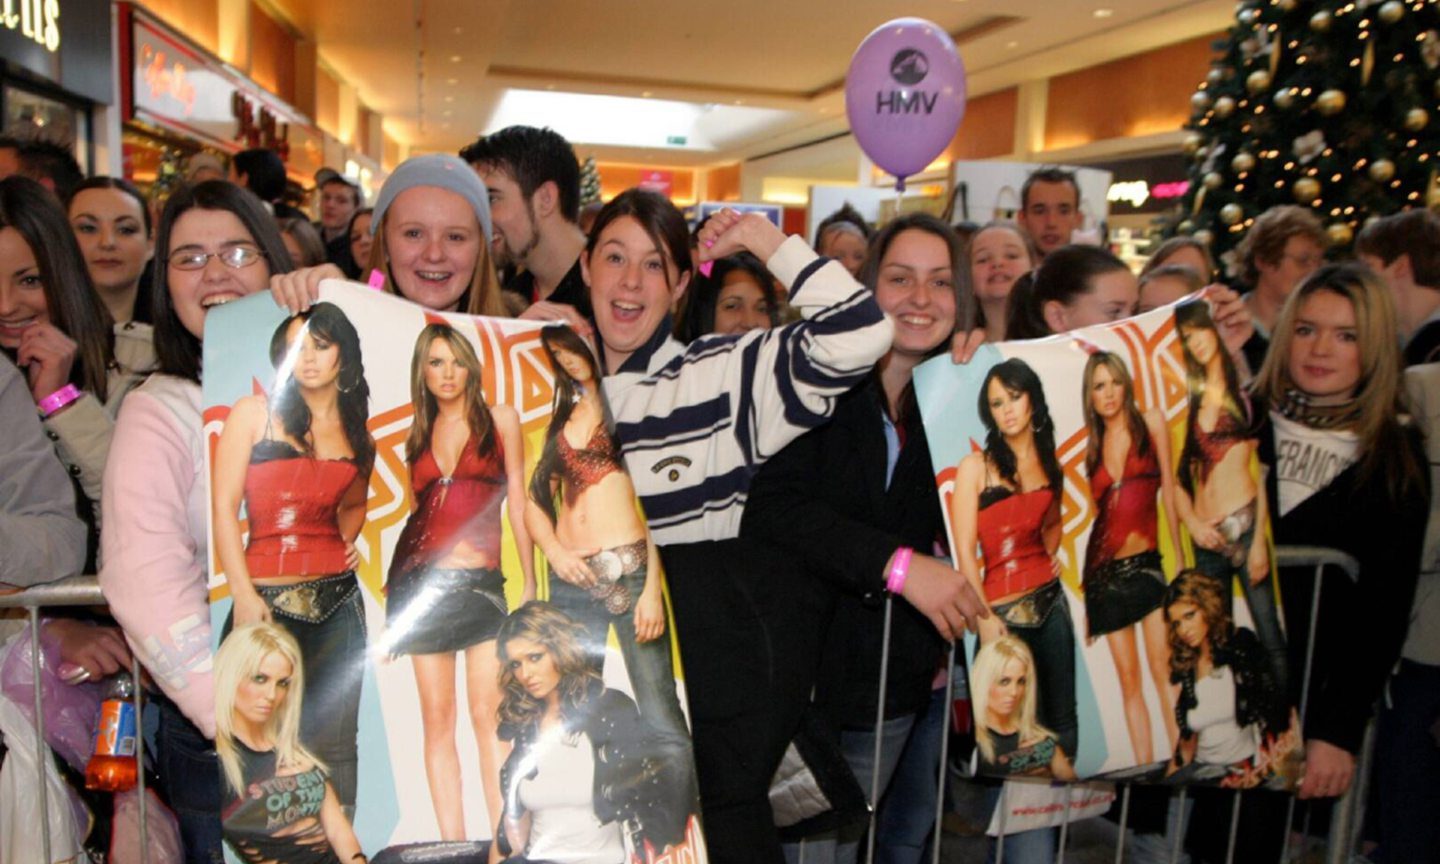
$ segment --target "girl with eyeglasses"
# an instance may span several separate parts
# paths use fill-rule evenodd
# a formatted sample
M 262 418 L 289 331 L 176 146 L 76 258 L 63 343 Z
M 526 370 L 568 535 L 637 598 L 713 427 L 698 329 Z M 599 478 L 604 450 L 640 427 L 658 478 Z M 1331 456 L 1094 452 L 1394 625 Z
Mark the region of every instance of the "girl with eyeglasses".
M 77 486 L 80 515 L 91 527 L 87 572 L 93 572 L 98 526 L 94 511 L 101 497 L 102 477 L 120 403 L 148 370 L 153 358 L 145 345 L 131 346 L 123 363 L 118 360 L 111 318 L 95 291 L 85 267 L 85 259 L 56 198 L 36 182 L 17 175 L 0 182 L 0 347 L 25 373 L 29 388 L 48 434 Z
M 273 219 L 252 194 L 224 181 L 210 181 L 176 191 L 167 204 L 156 233 L 157 270 L 151 293 L 159 369 L 127 399 L 115 428 L 104 480 L 101 586 L 111 610 L 124 629 L 128 642 L 162 692 L 149 695 L 159 714 L 156 757 L 161 790 L 173 805 L 180 824 L 187 864 L 207 864 L 220 856 L 220 773 L 212 745 L 216 726 L 207 579 L 209 556 L 206 519 L 210 504 L 201 409 L 202 339 L 209 309 L 264 289 L 273 273 L 289 271 L 291 263 Z

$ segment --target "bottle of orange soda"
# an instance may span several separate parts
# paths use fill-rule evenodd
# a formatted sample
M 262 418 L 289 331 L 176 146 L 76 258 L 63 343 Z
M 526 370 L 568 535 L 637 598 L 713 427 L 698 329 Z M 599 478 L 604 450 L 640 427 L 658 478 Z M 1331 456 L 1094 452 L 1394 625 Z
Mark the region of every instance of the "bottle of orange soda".
M 95 749 L 86 769 L 86 787 L 93 790 L 119 792 L 133 788 L 137 782 L 136 737 L 138 728 L 133 700 L 134 684 L 129 674 L 122 671 L 110 679 L 102 705 Z

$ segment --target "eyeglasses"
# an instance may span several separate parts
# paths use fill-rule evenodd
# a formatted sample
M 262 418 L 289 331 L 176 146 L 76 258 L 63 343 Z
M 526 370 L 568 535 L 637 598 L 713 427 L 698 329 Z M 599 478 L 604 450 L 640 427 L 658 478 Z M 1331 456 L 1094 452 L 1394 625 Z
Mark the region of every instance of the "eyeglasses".
M 248 246 L 234 246 L 219 252 L 209 253 L 197 251 L 183 251 L 174 253 L 167 260 L 171 267 L 184 271 L 194 271 L 204 269 L 212 257 L 231 269 L 241 269 L 254 264 L 266 256 L 261 250 Z

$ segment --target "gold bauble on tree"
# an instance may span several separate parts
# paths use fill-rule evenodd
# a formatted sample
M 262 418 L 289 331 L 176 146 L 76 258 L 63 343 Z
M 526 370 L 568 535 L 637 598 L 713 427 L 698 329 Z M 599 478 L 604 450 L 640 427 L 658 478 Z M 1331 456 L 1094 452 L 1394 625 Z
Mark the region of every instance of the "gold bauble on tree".
M 1310 204 L 1320 197 L 1321 191 L 1321 185 L 1319 181 L 1311 177 L 1302 177 L 1295 181 L 1291 188 L 1296 201 L 1302 204 Z
M 1187 219 L 1180 222 L 1176 227 L 1176 231 L 1180 234 L 1187 235 L 1194 231 L 1196 225 L 1191 221 Z
M 1219 212 L 1219 218 L 1226 226 L 1232 226 L 1240 222 L 1244 216 L 1243 208 L 1238 204 L 1234 203 L 1230 203 L 1223 206 Z
M 1416 107 L 1406 112 L 1404 120 L 1404 128 L 1409 131 L 1413 132 L 1417 132 L 1425 128 L 1428 123 L 1428 112 L 1423 108 Z
M 1240 23 L 1250 26 L 1254 25 L 1261 15 L 1258 9 L 1252 7 L 1241 9 L 1236 16 Z
M 1378 183 L 1385 183 L 1391 180 L 1394 176 L 1396 172 L 1396 166 L 1393 161 L 1386 159 L 1378 159 L 1370 164 L 1368 171 L 1368 175 L 1370 179 Z
M 1225 78 L 1225 71 L 1219 67 L 1211 67 L 1206 74 L 1206 81 L 1212 86 L 1216 86 L 1222 83 Z
M 1381 21 L 1387 24 L 1393 24 L 1399 21 L 1403 17 L 1405 10 L 1404 4 L 1395 0 L 1388 0 L 1379 7 L 1378 16 Z
M 1236 107 L 1236 101 L 1231 97 L 1225 95 L 1214 101 L 1214 112 L 1216 116 L 1223 119 L 1229 117 L 1234 111 Z
M 1246 88 L 1252 94 L 1258 94 L 1268 89 L 1271 83 L 1271 76 L 1269 72 L 1265 70 L 1256 70 L 1246 77 Z
M 1200 229 L 1191 235 L 1192 239 L 1207 247 L 1212 246 L 1214 239 L 1214 233 L 1208 229 Z
M 1234 171 L 1238 173 L 1244 173 L 1253 170 L 1256 164 L 1256 160 L 1254 156 L 1248 152 L 1244 151 L 1239 151 L 1231 161 L 1231 166 Z
M 1203 136 L 1196 132 L 1190 132 L 1184 137 L 1182 145 L 1183 152 L 1187 155 L 1195 155 L 1203 143 L 1204 139 Z
M 1354 235 L 1353 229 L 1348 224 L 1341 222 L 1336 222 L 1327 226 L 1325 230 L 1331 244 L 1335 246 L 1345 246 L 1350 244 L 1353 239 Z
M 1279 0 L 1278 6 L 1281 11 L 1286 13 L 1293 12 L 1297 6 L 1297 0 Z
M 1328 89 L 1321 92 L 1316 99 L 1315 105 L 1320 112 L 1327 116 L 1333 116 L 1344 110 L 1347 100 L 1344 92 L 1337 89 Z
M 1198 113 L 1202 113 L 1210 108 L 1213 103 L 1213 99 L 1209 93 L 1203 90 L 1199 90 L 1194 93 L 1191 98 L 1192 109 Z
M 1203 185 L 1207 188 L 1213 190 L 1220 188 L 1224 182 L 1224 178 L 1220 173 L 1212 171 L 1205 174 L 1202 179 Z
M 1289 110 L 1295 104 L 1296 95 L 1293 88 L 1282 88 L 1276 92 L 1272 99 L 1275 107 L 1280 110 Z
M 1313 14 L 1309 20 L 1310 28 L 1318 33 L 1323 33 L 1328 32 L 1333 23 L 1333 17 L 1330 12 L 1322 10 Z

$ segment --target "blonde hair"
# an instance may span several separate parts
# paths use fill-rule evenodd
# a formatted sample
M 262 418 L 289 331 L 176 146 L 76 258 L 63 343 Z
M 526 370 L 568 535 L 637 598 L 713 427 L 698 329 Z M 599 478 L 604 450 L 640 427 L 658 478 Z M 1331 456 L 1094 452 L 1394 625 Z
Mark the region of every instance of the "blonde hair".
M 1015 719 L 1020 743 L 1055 734 L 1039 724 L 1036 718 L 1036 688 L 1033 656 L 1028 646 L 1017 637 L 1008 635 L 982 645 L 976 654 L 971 674 L 971 688 L 973 712 L 976 719 L 975 728 L 976 742 L 986 762 L 995 762 L 994 742 L 986 722 L 990 687 L 1011 660 L 1017 660 L 1024 666 L 1027 682 L 1020 699 Z
M 490 253 L 490 245 L 483 231 L 480 231 L 480 249 L 470 284 L 460 298 L 460 305 L 456 311 L 466 314 L 496 317 L 509 317 L 501 292 L 501 287 Z M 373 225 L 373 240 L 366 272 L 377 270 L 384 275 L 383 291 L 401 296 L 390 271 L 387 245 L 385 241 L 385 227 L 391 214 L 388 209 L 381 222 Z
M 1256 398 L 1270 406 L 1281 404 L 1295 387 L 1290 375 L 1290 350 L 1300 306 L 1312 295 L 1325 290 L 1348 300 L 1353 308 L 1360 356 L 1360 375 L 1354 396 L 1353 421 L 1346 426 L 1359 437 L 1360 481 L 1383 480 L 1393 500 L 1399 500 L 1424 473 L 1404 432 L 1408 419 L 1403 382 L 1403 364 L 1397 340 L 1398 326 L 1392 298 L 1384 282 L 1368 268 L 1352 263 L 1324 265 L 1299 285 L 1282 308 L 1273 331 L 1271 345 L 1254 384 Z
M 254 675 L 268 656 L 278 653 L 292 665 L 288 692 L 271 716 L 266 728 L 267 735 L 273 740 L 277 767 L 322 768 L 326 767 L 299 743 L 300 708 L 304 690 L 303 668 L 298 644 L 288 632 L 274 623 L 260 622 L 233 630 L 221 644 L 214 658 L 214 673 L 216 724 L 216 751 L 229 787 L 237 794 L 243 794 L 245 781 L 234 733 L 234 707 L 236 691 L 244 680 Z

